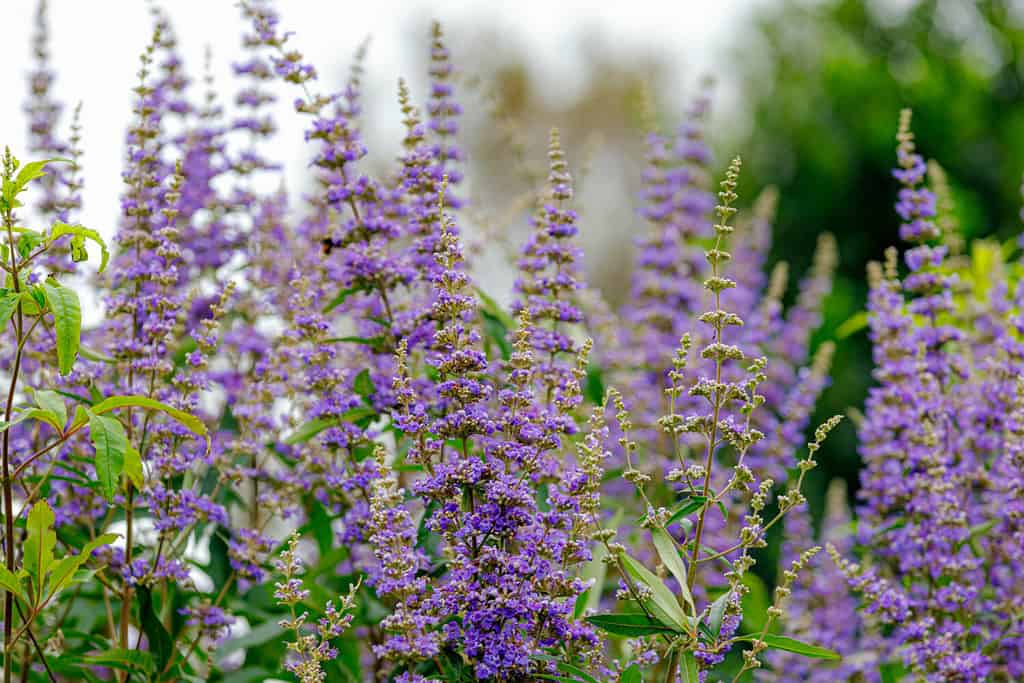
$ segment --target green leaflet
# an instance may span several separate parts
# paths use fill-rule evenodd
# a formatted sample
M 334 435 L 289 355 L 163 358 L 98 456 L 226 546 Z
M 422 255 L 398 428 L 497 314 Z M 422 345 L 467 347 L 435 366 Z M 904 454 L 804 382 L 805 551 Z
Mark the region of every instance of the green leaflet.
M 191 431 L 200 436 L 207 436 L 207 429 L 205 425 L 199 418 L 154 399 L 138 395 L 108 397 L 90 408 L 93 414 L 100 414 L 124 407 L 136 407 L 161 411 L 177 421 Z
M 23 566 L 31 579 L 34 595 L 33 604 L 37 604 L 42 600 L 45 578 L 54 560 L 53 552 L 56 545 L 56 535 L 53 529 L 55 518 L 53 511 L 45 500 L 40 500 L 34 504 L 29 513 L 26 526 L 26 537 L 23 556 Z
M 47 237 L 48 244 L 65 235 L 72 235 L 71 246 L 72 257 L 75 262 L 87 260 L 88 255 L 83 242 L 87 239 L 97 244 L 101 250 L 101 261 L 98 271 L 102 273 L 105 269 L 109 260 L 109 252 L 106 244 L 98 232 L 80 225 L 71 225 L 59 222 L 53 225 L 50 233 Z
M 622 554 L 621 559 L 623 566 L 632 579 L 645 585 L 651 592 L 651 597 L 645 601 L 645 606 L 661 622 L 681 632 L 687 632 L 689 620 L 682 610 L 674 595 L 661 579 L 651 572 L 638 561 L 627 554 Z
M 680 657 L 680 672 L 684 683 L 699 683 L 699 670 L 693 651 L 683 651 Z
M 687 569 L 684 561 L 681 557 L 674 541 L 664 529 L 656 528 L 651 531 L 655 547 L 663 564 L 672 574 L 680 586 L 682 597 L 691 610 L 691 614 L 696 614 L 693 598 L 688 587 L 687 576 Z
M 31 390 L 36 405 L 43 411 L 54 417 L 54 422 L 50 423 L 55 425 L 57 429 L 62 432 L 68 418 L 66 406 L 63 398 L 57 393 L 53 391 L 41 390 Z
M 46 296 L 46 300 L 54 317 L 56 336 L 56 348 L 60 375 L 66 375 L 70 373 L 79 348 L 81 332 L 81 308 L 77 294 L 71 289 L 49 280 L 42 285 Z
M 96 451 L 95 460 L 95 466 L 98 480 L 103 494 L 108 501 L 112 501 L 118 487 L 120 477 L 125 468 L 125 459 L 128 446 L 126 433 L 120 421 L 112 417 L 91 413 L 89 417 L 89 424 L 90 434 Z
M 639 637 L 664 633 L 671 634 L 677 633 L 677 630 L 653 620 L 647 615 L 643 613 L 613 613 L 611 614 L 602 614 L 586 617 L 585 621 L 598 628 L 609 633 L 629 637 Z
M 769 634 L 764 635 L 756 634 L 746 634 L 732 639 L 736 641 L 746 641 L 751 642 L 762 641 L 770 648 L 786 651 L 812 658 L 828 660 L 840 660 L 841 656 L 836 652 L 832 650 L 800 641 L 789 637 Z
M 7 292 L 0 296 L 0 327 L 5 326 L 8 321 L 12 316 L 17 307 L 20 296 L 14 292 Z

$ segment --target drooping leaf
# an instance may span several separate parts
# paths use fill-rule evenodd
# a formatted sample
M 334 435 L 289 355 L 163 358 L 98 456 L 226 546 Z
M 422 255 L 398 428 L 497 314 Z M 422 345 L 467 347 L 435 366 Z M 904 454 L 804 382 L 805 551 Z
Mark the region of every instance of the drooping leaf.
M 668 634 L 677 632 L 677 630 L 653 620 L 647 615 L 643 613 L 613 613 L 609 614 L 602 614 L 585 617 L 585 621 L 606 632 L 627 637 L 639 637 L 664 633 Z
M 163 412 L 197 435 L 206 436 L 208 432 L 205 424 L 198 418 L 188 413 L 151 398 L 139 395 L 110 396 L 91 408 L 93 414 L 102 414 L 122 407 L 136 407 Z
M 632 579 L 646 586 L 651 591 L 651 596 L 645 600 L 644 605 L 656 618 L 666 625 L 677 628 L 681 632 L 688 632 L 688 619 L 677 601 L 675 596 L 662 580 L 645 567 L 637 560 L 626 554 L 622 554 L 621 559 L 623 566 Z
M 79 348 L 81 332 L 81 309 L 78 296 L 72 289 L 52 281 L 47 281 L 42 284 L 46 296 L 46 300 L 54 318 L 56 337 L 56 348 L 60 375 L 66 375 L 70 373 Z
M 653 543 L 663 564 L 673 575 L 680 587 L 680 592 L 685 602 L 690 608 L 692 615 L 696 612 L 692 596 L 688 587 L 686 566 L 673 540 L 663 528 L 654 528 L 652 532 Z
M 74 261 L 83 261 L 88 257 L 83 243 L 87 239 L 97 244 L 101 250 L 101 260 L 98 272 L 102 273 L 105 269 L 109 260 L 109 252 L 105 242 L 97 231 L 80 225 L 71 225 L 57 221 L 52 227 L 47 239 L 48 244 L 67 234 L 72 235 L 71 248 L 72 256 Z
M 770 634 L 764 635 L 753 633 L 736 637 L 732 640 L 752 642 L 762 640 L 769 648 L 787 651 L 807 657 L 834 661 L 841 659 L 839 653 L 826 648 L 806 643 L 789 637 Z
M 124 428 L 120 421 L 113 417 L 92 413 L 89 418 L 89 426 L 91 438 L 96 451 L 95 462 L 97 478 L 104 496 L 108 501 L 112 501 L 117 491 L 120 477 L 124 470 L 126 452 L 128 447 L 127 438 Z

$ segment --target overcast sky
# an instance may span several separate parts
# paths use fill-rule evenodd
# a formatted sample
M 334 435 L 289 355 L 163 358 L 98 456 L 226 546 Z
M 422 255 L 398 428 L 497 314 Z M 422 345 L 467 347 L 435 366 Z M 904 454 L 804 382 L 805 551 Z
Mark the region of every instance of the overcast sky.
M 337 74 L 364 37 L 373 39 L 365 76 L 371 92 L 393 97 L 395 78 L 418 70 L 417 51 L 424 43 L 408 39 L 435 17 L 448 24 L 449 41 L 456 55 L 460 32 L 472 31 L 474 26 L 501 27 L 501 38 L 527 46 L 535 59 L 533 68 L 542 71 L 547 96 L 559 97 L 578 85 L 576 51 L 566 49 L 575 33 L 585 29 L 602 33 L 617 50 L 662 51 L 692 74 L 706 70 L 738 19 L 757 0 L 672 0 L 668 1 L 532 0 L 377 0 L 365 1 L 283 0 L 277 3 L 286 27 L 295 32 L 294 42 L 325 74 Z M 77 101 L 83 102 L 85 188 L 82 222 L 110 236 L 117 216 L 124 127 L 129 118 L 139 54 L 148 38 L 151 22 L 146 2 L 139 0 L 49 0 L 52 60 L 58 75 L 53 92 L 71 108 Z M 229 63 L 238 58 L 241 21 L 234 0 L 175 0 L 162 3 L 172 18 L 190 74 L 200 77 L 206 45 L 213 49 L 215 75 L 219 84 L 229 84 Z M 0 70 L 0 140 L 25 158 L 26 136 L 22 110 L 36 3 L 32 0 L 3 0 L 4 68 Z M 283 110 L 280 120 L 282 146 L 301 139 L 300 122 Z M 285 152 L 291 174 L 300 173 L 304 165 L 299 144 Z

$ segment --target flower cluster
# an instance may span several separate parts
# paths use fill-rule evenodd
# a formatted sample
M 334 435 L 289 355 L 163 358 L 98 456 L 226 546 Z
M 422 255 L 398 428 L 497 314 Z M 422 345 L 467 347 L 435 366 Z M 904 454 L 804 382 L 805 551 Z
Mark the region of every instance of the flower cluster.
M 269 0 L 240 4 L 245 57 L 234 66 L 234 97 L 220 98 L 210 52 L 204 78 L 193 81 L 167 14 L 154 9 L 125 140 L 121 213 L 111 248 L 94 229 L 79 224 L 83 163 L 77 117 L 67 126 L 48 54 L 45 3 L 40 1 L 27 108 L 32 153 L 52 159 L 24 164 L 6 151 L 0 181 L 0 376 L 6 389 L 0 458 L 3 547 L 3 680 L 348 680 L 447 683 L 471 681 L 1011 681 L 1023 677 L 1024 419 L 1024 280 L 999 245 L 974 244 L 969 256 L 954 234 L 948 178 L 916 152 L 906 113 L 898 133 L 899 234 L 911 247 L 870 268 L 868 314 L 877 381 L 857 422 L 864 467 L 854 523 L 842 492 L 833 493 L 819 534 L 803 489 L 836 416 L 806 435 L 836 347 L 815 342 L 837 263 L 835 239 L 823 234 L 810 270 L 789 294 L 787 264 L 768 262 L 777 194 L 769 187 L 747 208 L 738 194 L 741 159 L 731 161 L 714 195 L 715 163 L 705 138 L 711 83 L 703 83 L 681 127 L 649 133 L 629 301 L 616 311 L 587 283 L 578 235 L 587 227 L 558 129 L 548 139 L 547 178 L 536 178 L 512 290 L 491 297 L 476 267 L 457 87 L 462 83 L 439 23 L 430 29 L 426 93 L 398 80 L 402 151 L 392 164 L 369 164 L 362 99 L 365 44 L 357 50 L 347 81 L 328 91 Z M 305 146 L 312 181 L 302 196 L 288 195 L 270 142 Z M 280 140 L 271 105 L 284 95 L 307 126 L 302 140 Z M 102 319 L 83 328 L 79 289 L 102 303 Z M 776 547 L 782 565 L 776 577 L 764 564 Z

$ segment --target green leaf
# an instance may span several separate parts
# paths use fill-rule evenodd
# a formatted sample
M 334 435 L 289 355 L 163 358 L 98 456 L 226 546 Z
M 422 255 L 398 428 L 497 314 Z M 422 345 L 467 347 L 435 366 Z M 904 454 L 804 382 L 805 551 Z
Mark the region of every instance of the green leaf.
M 34 504 L 29 513 L 26 526 L 26 538 L 24 546 L 23 565 L 29 576 L 32 580 L 35 591 L 35 598 L 32 602 L 36 605 L 42 598 L 42 592 L 45 578 L 54 560 L 53 552 L 56 545 L 56 535 L 53 529 L 55 518 L 53 511 L 45 500 L 40 500 Z
M 770 648 L 790 652 L 812 658 L 836 661 L 841 659 L 839 653 L 829 649 L 805 643 L 789 637 L 769 634 L 764 635 L 754 633 L 735 637 L 733 641 L 744 641 L 751 642 L 762 641 Z
M 699 670 L 693 651 L 683 651 L 680 656 L 680 671 L 683 683 L 699 683 Z
M 34 408 L 23 412 L 8 422 L 0 421 L 0 433 L 19 423 L 28 419 L 35 419 L 50 425 L 59 433 L 63 434 L 63 424 L 59 423 L 54 415 L 43 410 Z
M 729 601 L 730 591 L 728 590 L 717 598 L 710 607 L 709 614 L 709 628 L 712 634 L 716 638 L 720 637 L 721 628 L 724 617 L 725 610 Z
M 36 405 L 43 411 L 53 416 L 57 424 L 57 429 L 62 432 L 64 426 L 67 422 L 68 417 L 65 403 L 61 395 L 54 391 L 42 390 L 31 390 Z
M 162 671 L 174 653 L 174 648 L 171 636 L 163 624 L 154 608 L 152 594 L 149 588 L 144 586 L 139 586 L 136 590 L 139 601 L 140 624 L 149 642 L 149 649 L 155 654 L 157 669 Z
M 126 395 L 109 397 L 93 406 L 91 410 L 95 414 L 100 414 L 124 407 L 136 407 L 163 412 L 197 435 L 206 436 L 208 432 L 205 424 L 198 418 L 188 413 L 151 398 L 139 395 Z
M 758 632 L 763 629 L 767 616 L 768 609 L 771 605 L 769 591 L 764 582 L 758 575 L 748 572 L 742 576 L 742 582 L 748 589 L 741 599 L 742 615 L 742 624 L 752 632 Z
M 680 506 L 669 517 L 666 522 L 666 526 L 669 526 L 680 521 L 684 517 L 702 508 L 706 501 L 706 497 L 697 495 L 684 500 Z
M 126 449 L 124 465 L 124 471 L 128 479 L 137 490 L 142 490 L 144 485 L 144 477 L 140 452 L 130 445 Z
M 148 651 L 116 648 L 96 655 L 88 655 L 81 658 L 82 662 L 91 665 L 99 665 L 111 668 L 130 671 L 137 670 L 146 673 L 152 674 L 157 672 L 152 654 Z
M 326 305 L 323 311 L 324 313 L 328 313 L 340 305 L 352 295 L 356 293 L 367 291 L 365 287 L 359 286 L 344 289 L 333 299 Z
M 838 326 L 835 333 L 837 339 L 844 339 L 855 334 L 868 327 L 869 319 L 866 311 L 860 311 L 850 317 Z
M 636 637 L 668 633 L 677 633 L 677 630 L 653 620 L 647 615 L 643 613 L 613 613 L 609 614 L 602 614 L 585 617 L 585 621 L 602 630 L 612 634 L 630 637 Z
M 90 435 L 96 451 L 95 464 L 97 475 L 103 494 L 108 501 L 112 501 L 118 487 L 120 476 L 124 470 L 126 453 L 128 446 L 125 430 L 120 421 L 115 418 L 94 413 L 89 416 Z
M 643 683 L 641 669 L 637 664 L 632 664 L 623 671 L 619 679 L 620 683 Z
M 376 415 L 376 411 L 367 406 L 361 406 L 346 412 L 339 418 L 316 418 L 301 425 L 282 441 L 286 444 L 293 445 L 306 442 L 325 430 L 338 424 L 342 421 L 355 422 Z
M 14 292 L 8 292 L 0 296 L 0 327 L 4 326 L 12 316 L 17 307 L 18 302 L 20 297 L 18 293 Z
M 71 289 L 53 281 L 48 280 L 42 285 L 46 295 L 46 300 L 54 317 L 56 334 L 56 346 L 60 375 L 66 375 L 70 373 L 79 348 L 81 332 L 81 308 L 77 294 Z
M 651 597 L 645 600 L 644 605 L 653 615 L 657 619 L 668 626 L 674 627 L 681 632 L 688 632 L 688 619 L 677 601 L 675 596 L 659 577 L 652 573 L 637 560 L 628 555 L 623 553 L 621 557 L 622 564 L 626 571 L 634 580 L 643 584 L 651 590 Z
M 359 395 L 365 397 L 372 395 L 375 391 L 375 387 L 370 377 L 368 369 L 364 369 L 355 377 L 353 384 L 353 390 Z
M 12 198 L 24 190 L 30 182 L 47 174 L 44 169 L 46 165 L 56 162 L 73 163 L 71 160 L 62 158 L 53 158 L 28 163 L 24 164 L 20 169 L 13 183 L 13 192 L 10 198 Z
M 89 348 L 85 346 L 80 346 L 79 351 L 80 356 L 88 360 L 96 362 L 114 363 L 118 362 L 114 358 L 95 350 Z
M 86 260 L 87 256 L 84 245 L 86 239 L 91 240 L 101 248 L 101 261 L 98 272 L 102 273 L 105 269 L 109 260 L 109 252 L 106 244 L 98 232 L 80 225 L 71 225 L 56 221 L 52 227 L 47 239 L 48 244 L 65 235 L 72 234 L 71 247 L 72 258 L 75 262 Z
M 665 530 L 660 528 L 654 528 L 652 532 L 653 543 L 663 564 L 672 574 L 679 585 L 683 599 L 690 608 L 692 614 L 696 614 L 693 598 L 688 587 L 686 566 L 673 540 Z
M 0 565 L 0 586 L 25 602 L 24 588 L 18 576 L 9 570 L 4 565 Z
M 64 557 L 52 565 L 48 591 L 48 595 L 52 596 L 76 582 L 76 573 L 98 547 L 108 545 L 117 539 L 119 535 L 107 533 L 101 535 L 87 543 L 78 554 Z

